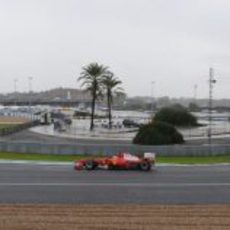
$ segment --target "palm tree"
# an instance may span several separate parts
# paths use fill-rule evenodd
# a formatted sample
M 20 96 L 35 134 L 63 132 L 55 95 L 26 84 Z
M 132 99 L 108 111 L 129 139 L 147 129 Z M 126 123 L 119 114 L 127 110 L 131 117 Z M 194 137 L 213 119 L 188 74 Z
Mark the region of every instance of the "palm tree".
M 101 95 L 102 97 L 102 83 L 101 85 L 103 75 L 107 74 L 108 70 L 108 67 L 106 67 L 97 63 L 92 63 L 87 66 L 85 66 L 81 69 L 83 70 L 81 73 L 79 79 L 78 77 L 78 81 L 83 81 L 82 86 L 84 86 L 86 91 L 88 91 L 91 95 L 92 99 L 91 104 L 91 117 L 90 130 L 91 132 L 94 128 L 94 123 L 95 105 L 96 101 Z
M 122 82 L 116 78 L 112 72 L 107 72 L 103 77 L 102 83 L 104 87 L 106 92 L 107 102 L 108 111 L 109 127 L 111 130 L 112 126 L 112 107 L 113 99 L 114 95 L 124 94 L 123 91 L 124 90 L 120 87 L 116 87 L 121 84 L 122 84 Z

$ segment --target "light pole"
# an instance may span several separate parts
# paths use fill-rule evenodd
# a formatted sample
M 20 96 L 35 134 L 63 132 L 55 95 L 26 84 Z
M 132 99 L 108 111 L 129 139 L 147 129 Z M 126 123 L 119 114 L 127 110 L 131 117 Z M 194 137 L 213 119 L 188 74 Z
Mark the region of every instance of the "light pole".
M 18 79 L 15 78 L 14 81 L 14 91 L 15 103 L 15 107 L 17 103 L 17 99 L 16 95 L 17 91 L 17 85 Z
M 194 96 L 193 94 L 194 100 L 194 104 L 196 101 L 197 95 L 197 91 L 198 85 L 196 84 L 194 84 Z
M 208 141 L 210 146 L 212 143 L 212 115 L 213 99 L 213 86 L 216 82 L 216 80 L 214 78 L 214 70 L 215 69 L 211 68 L 209 70 L 209 122 L 208 137 Z
M 33 92 L 32 91 L 32 83 L 33 77 L 29 76 L 31 77 L 28 77 L 28 81 L 29 93 Z
M 16 94 L 17 90 L 17 85 L 18 79 L 15 78 L 14 81 L 14 91 Z
M 32 114 L 31 103 L 32 89 L 32 83 L 33 77 L 29 76 L 31 77 L 28 77 L 28 88 L 29 86 L 28 90 L 29 102 L 29 107 L 31 118 L 32 120 Z

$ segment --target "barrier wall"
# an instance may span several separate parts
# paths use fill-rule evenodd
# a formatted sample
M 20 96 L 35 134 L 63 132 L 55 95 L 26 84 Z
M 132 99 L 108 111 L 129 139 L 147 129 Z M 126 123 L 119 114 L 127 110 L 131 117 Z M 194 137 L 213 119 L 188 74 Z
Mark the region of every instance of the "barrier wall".
M 52 154 L 62 154 L 77 155 L 81 154 L 96 155 L 100 154 L 105 155 L 110 155 L 114 154 L 118 152 L 129 152 L 134 154 L 138 154 L 146 152 L 154 152 L 158 155 L 165 156 L 198 156 L 219 155 L 230 154 L 230 145 L 217 145 L 189 146 L 184 145 L 162 146 L 142 146 L 130 144 L 123 145 L 109 144 L 78 144 L 74 145 L 70 144 L 56 144 L 50 143 L 50 144 L 26 142 L 5 142 L 1 141 L 0 144 L 0 151 L 9 152 L 33 153 Z

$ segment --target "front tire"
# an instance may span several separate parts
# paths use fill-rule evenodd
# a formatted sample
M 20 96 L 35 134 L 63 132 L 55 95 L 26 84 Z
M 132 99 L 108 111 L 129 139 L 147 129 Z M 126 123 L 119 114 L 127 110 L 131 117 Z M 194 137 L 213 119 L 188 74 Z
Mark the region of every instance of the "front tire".
M 97 164 L 92 160 L 87 160 L 85 164 L 85 169 L 88 170 L 94 170 L 96 168 Z
M 144 161 L 140 162 L 139 167 L 141 171 L 150 171 L 151 170 L 151 166 L 152 166 L 150 162 L 146 160 L 142 160 Z

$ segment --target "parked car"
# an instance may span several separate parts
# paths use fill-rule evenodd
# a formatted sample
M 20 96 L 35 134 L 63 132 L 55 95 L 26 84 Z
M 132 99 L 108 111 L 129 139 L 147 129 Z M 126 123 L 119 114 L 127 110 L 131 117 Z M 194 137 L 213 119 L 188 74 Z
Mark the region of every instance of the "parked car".
M 124 119 L 123 122 L 122 121 L 124 127 L 129 128 L 134 128 L 132 127 L 139 128 L 140 127 L 140 123 L 139 125 L 138 123 L 133 121 L 133 120 L 128 119 Z

